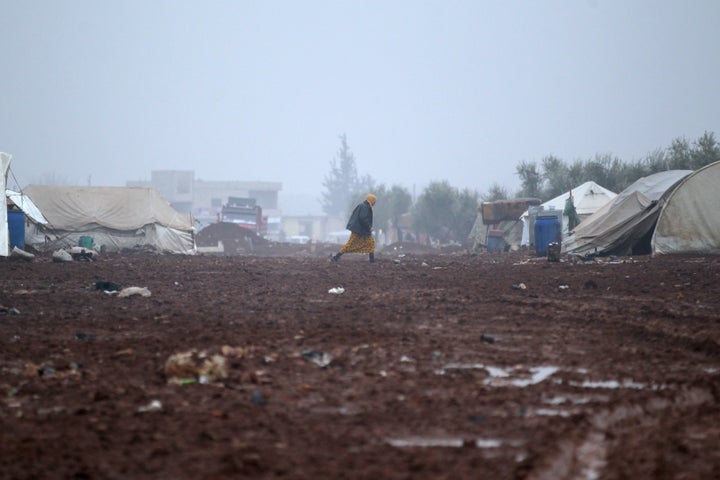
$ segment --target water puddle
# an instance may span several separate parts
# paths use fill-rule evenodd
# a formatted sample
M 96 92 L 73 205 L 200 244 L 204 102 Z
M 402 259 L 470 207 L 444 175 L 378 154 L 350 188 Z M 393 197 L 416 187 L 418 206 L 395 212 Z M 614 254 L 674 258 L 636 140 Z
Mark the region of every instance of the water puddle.
M 633 380 L 627 380 L 620 382 L 616 380 L 596 381 L 585 380 L 582 382 L 568 382 L 570 386 L 583 388 L 614 389 L 624 388 L 627 389 L 636 389 L 640 390 L 648 388 L 655 390 L 656 385 L 651 385 L 649 388 L 647 384 L 631 381 Z
M 526 371 L 508 370 L 498 367 L 486 365 L 479 363 L 448 363 L 443 368 L 436 370 L 435 374 L 443 375 L 449 370 L 463 370 L 470 369 L 485 370 L 490 377 L 484 380 L 485 385 L 498 386 L 506 386 L 525 387 L 539 383 L 547 379 L 559 370 L 559 367 L 553 366 L 547 366 L 531 367 Z
M 399 448 L 407 448 L 420 447 L 425 448 L 432 447 L 455 448 L 467 447 L 469 446 L 483 449 L 500 448 L 504 443 L 498 439 L 479 438 L 475 439 L 464 439 L 460 438 L 411 436 L 409 437 L 391 438 L 387 438 L 386 441 L 389 445 Z

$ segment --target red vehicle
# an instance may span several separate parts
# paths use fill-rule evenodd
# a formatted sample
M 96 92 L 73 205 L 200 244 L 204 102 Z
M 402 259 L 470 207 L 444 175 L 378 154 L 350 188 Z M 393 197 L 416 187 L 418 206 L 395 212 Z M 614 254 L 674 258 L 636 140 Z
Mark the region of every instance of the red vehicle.
M 235 197 L 229 197 L 227 204 L 222 207 L 221 218 L 221 222 L 236 223 L 260 235 L 266 234 L 266 221 L 262 214 L 262 208 L 256 204 L 255 198 Z

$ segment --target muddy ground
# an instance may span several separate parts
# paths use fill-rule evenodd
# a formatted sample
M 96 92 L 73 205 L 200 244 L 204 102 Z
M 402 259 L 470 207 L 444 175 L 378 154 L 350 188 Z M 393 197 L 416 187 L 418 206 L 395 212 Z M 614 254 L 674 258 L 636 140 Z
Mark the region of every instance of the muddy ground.
M 1 479 L 223 479 L 227 478 L 518 479 L 720 478 L 720 258 L 684 256 L 646 257 L 554 262 L 525 253 L 477 254 L 385 249 L 371 265 L 364 256 L 345 255 L 338 265 L 327 261 L 327 247 L 304 247 L 296 252 L 274 249 L 279 255 L 192 256 L 107 254 L 92 261 L 57 263 L 41 254 L 33 262 L 0 258 L 0 474 Z M 151 296 L 107 294 L 102 288 L 146 287 Z

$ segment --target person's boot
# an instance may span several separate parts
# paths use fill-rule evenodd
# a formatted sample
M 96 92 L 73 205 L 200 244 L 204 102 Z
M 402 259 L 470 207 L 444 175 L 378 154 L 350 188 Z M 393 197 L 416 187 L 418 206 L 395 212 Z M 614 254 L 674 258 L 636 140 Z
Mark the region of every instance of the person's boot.
M 331 261 L 334 262 L 338 262 L 342 254 L 343 253 L 338 253 L 332 256 L 331 257 Z
M 370 263 L 374 263 L 375 260 L 374 253 L 370 253 L 369 256 L 369 261 Z

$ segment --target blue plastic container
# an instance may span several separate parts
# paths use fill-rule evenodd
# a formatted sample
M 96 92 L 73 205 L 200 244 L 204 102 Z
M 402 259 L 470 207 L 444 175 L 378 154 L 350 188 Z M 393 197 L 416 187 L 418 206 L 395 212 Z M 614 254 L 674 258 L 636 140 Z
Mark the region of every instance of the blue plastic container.
M 16 246 L 20 249 L 25 249 L 25 217 L 23 211 L 8 210 L 7 215 L 8 219 L 8 223 L 10 247 L 11 249 Z
M 503 243 L 504 232 L 501 230 L 489 230 L 487 237 L 487 252 L 497 253 L 502 251 Z
M 561 224 L 557 216 L 538 216 L 535 222 L 534 230 L 536 255 L 541 256 L 546 256 L 548 252 L 548 244 L 554 242 L 561 243 Z

